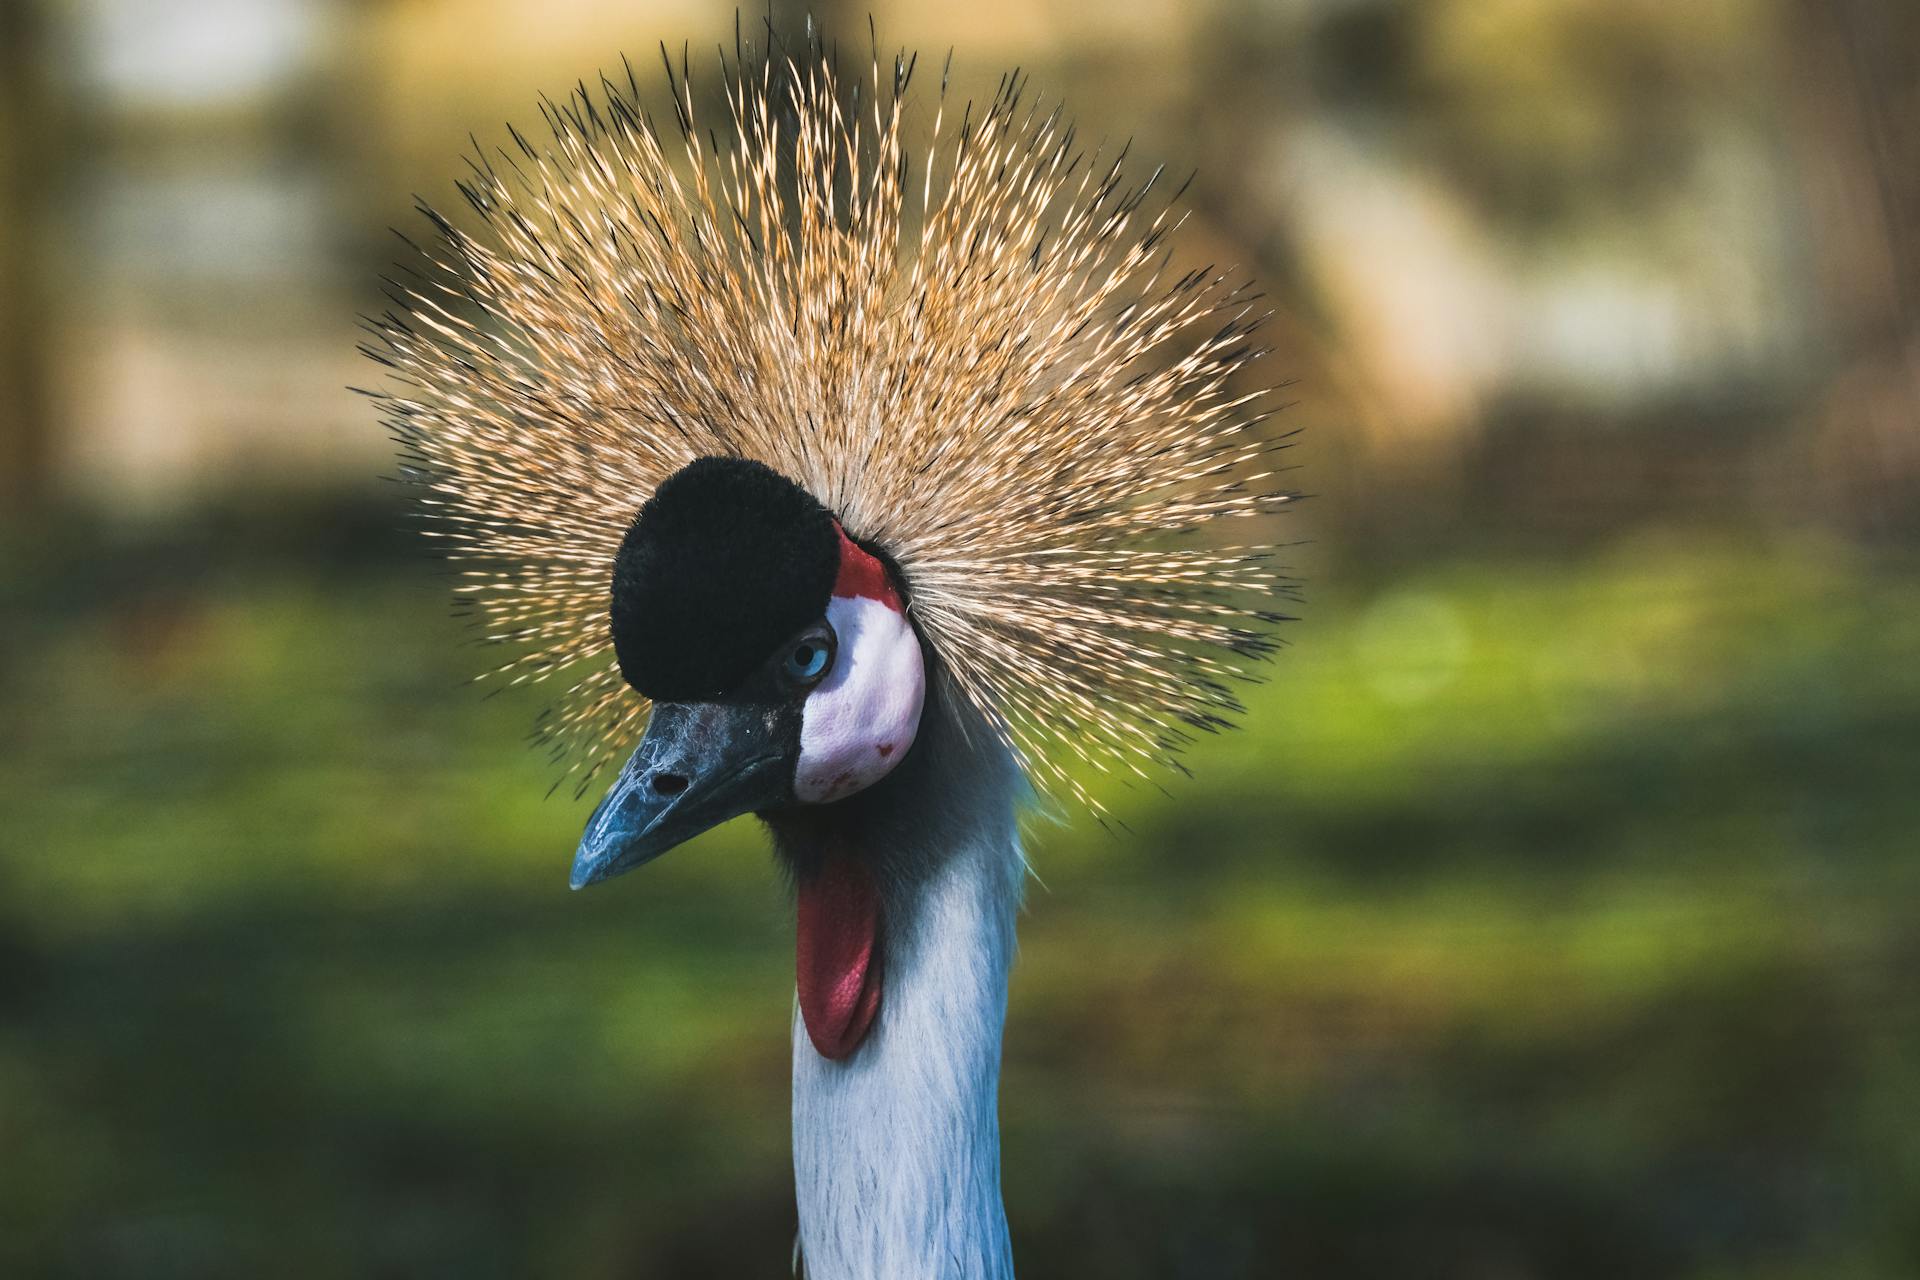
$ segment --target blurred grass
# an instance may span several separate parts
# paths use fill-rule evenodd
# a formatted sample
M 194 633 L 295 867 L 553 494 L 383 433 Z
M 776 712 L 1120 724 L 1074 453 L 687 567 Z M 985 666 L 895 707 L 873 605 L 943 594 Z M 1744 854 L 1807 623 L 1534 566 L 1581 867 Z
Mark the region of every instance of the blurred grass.
M 1202 744 L 1192 780 L 1113 796 L 1127 833 L 1037 823 L 1030 835 L 1037 870 L 1011 1013 L 1005 1098 L 1008 1198 L 1024 1276 L 1897 1277 L 1920 1270 L 1920 945 L 1915 831 L 1920 831 L 1920 583 L 1911 564 L 1819 542 L 1650 530 L 1570 559 L 1493 554 L 1405 566 L 1379 581 L 1321 582 L 1241 734 Z M 547 765 L 512 745 L 537 703 L 525 696 L 483 701 L 460 682 L 477 664 L 424 571 L 375 557 L 347 573 L 291 552 L 243 560 L 213 547 L 196 573 L 128 562 L 104 581 L 11 573 L 0 694 L 0 1271 L 15 1275 L 782 1275 L 792 1225 L 785 1129 L 791 922 L 755 832 L 742 822 L 602 891 L 570 896 L 563 879 L 586 805 L 546 799 Z

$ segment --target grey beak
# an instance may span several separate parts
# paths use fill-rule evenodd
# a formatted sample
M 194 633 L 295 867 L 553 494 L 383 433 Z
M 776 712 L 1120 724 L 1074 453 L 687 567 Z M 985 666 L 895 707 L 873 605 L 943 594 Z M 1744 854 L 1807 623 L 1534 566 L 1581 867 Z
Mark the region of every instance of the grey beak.
M 794 748 L 787 745 L 776 715 L 766 706 L 714 703 L 658 703 L 640 744 L 586 825 L 572 868 L 570 883 L 575 890 L 637 867 L 730 818 L 791 799 Z

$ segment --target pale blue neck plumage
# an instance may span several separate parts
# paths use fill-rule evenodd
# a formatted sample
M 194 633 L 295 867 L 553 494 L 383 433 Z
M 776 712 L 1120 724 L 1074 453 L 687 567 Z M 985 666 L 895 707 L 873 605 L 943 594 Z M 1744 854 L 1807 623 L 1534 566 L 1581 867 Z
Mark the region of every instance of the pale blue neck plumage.
M 1014 1274 L 1000 1187 L 997 1093 L 1008 978 L 1024 872 L 1015 815 L 1019 777 L 1004 753 L 974 741 L 931 744 L 939 754 L 938 793 L 923 796 L 923 811 L 896 836 L 918 847 L 887 851 L 895 872 L 883 889 L 884 994 L 879 1016 L 865 1043 L 843 1062 L 827 1061 L 815 1051 L 797 1017 L 793 1032 L 793 1142 L 802 1257 L 807 1280 L 1007 1280 Z

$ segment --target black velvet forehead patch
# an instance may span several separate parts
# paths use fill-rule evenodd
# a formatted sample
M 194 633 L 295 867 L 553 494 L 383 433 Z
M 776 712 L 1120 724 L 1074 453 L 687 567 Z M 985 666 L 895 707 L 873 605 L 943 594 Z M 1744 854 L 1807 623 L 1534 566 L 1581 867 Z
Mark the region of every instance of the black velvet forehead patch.
M 707 457 L 695 460 L 665 480 L 637 514 L 614 560 L 611 605 L 612 636 L 623 677 L 636 689 L 654 700 L 685 701 L 724 696 L 762 665 L 794 633 L 824 614 L 838 570 L 839 539 L 830 512 L 800 487 L 762 464 L 739 458 Z

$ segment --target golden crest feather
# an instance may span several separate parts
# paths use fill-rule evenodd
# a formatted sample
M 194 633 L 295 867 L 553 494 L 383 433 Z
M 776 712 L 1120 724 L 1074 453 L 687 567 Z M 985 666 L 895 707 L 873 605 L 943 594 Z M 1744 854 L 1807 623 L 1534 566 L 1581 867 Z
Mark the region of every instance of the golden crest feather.
M 1172 274 L 1164 241 L 1179 223 L 1172 201 L 1148 205 L 1160 174 L 1130 189 L 1121 162 L 1080 151 L 1059 110 L 1028 104 L 1024 78 L 1009 74 L 984 111 L 948 109 L 945 75 L 924 144 L 912 144 L 911 59 L 843 80 L 818 43 L 739 56 L 727 70 L 725 127 L 700 127 L 686 67 L 666 69 L 677 128 L 663 132 L 641 108 L 636 78 L 542 104 L 549 138 L 475 155 L 462 190 L 480 217 L 468 230 L 424 207 L 438 238 L 393 288 L 394 310 L 371 322 L 366 352 L 391 372 L 378 399 L 485 638 L 510 650 L 493 678 L 564 684 L 537 731 L 585 786 L 640 734 L 647 704 L 620 680 L 607 624 L 610 568 L 625 528 L 660 481 L 696 456 L 725 453 L 763 461 L 809 490 L 855 535 L 885 550 L 908 582 L 912 617 L 956 688 L 1002 733 L 1042 790 L 1093 802 L 1067 762 L 1140 773 L 1241 709 L 1231 685 L 1273 647 L 1271 601 L 1289 590 L 1261 545 L 1227 545 L 1202 526 L 1276 511 L 1288 502 L 1265 458 L 1280 443 L 1260 433 L 1268 392 L 1236 390 L 1229 376 L 1257 356 L 1258 297 L 1213 269 Z

